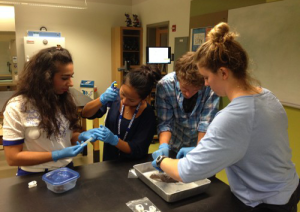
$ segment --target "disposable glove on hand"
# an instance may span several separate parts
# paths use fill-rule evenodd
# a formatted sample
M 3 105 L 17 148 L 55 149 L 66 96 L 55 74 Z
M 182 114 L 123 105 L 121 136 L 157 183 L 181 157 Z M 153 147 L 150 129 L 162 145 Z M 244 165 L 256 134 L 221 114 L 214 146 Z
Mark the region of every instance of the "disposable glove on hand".
M 90 130 L 89 130 L 81 133 L 78 138 L 78 140 L 83 141 L 85 141 L 92 137 L 91 143 L 92 142 L 94 142 L 99 139 L 96 138 L 99 136 L 99 128 L 95 128 Z
M 64 158 L 73 157 L 77 156 L 80 152 L 81 153 L 86 146 L 87 145 L 86 143 L 82 145 L 81 146 L 79 142 L 77 142 L 77 145 L 69 147 L 67 147 L 61 150 L 57 150 L 52 152 L 52 158 L 55 162 L 60 159 Z
M 118 91 L 113 89 L 113 87 L 116 82 L 115 80 L 108 89 L 107 87 L 107 89 L 100 97 L 100 103 L 101 101 L 102 105 L 106 105 L 107 103 L 111 101 L 111 102 L 116 100 L 118 95 Z
M 163 172 L 163 171 L 159 166 L 158 168 L 156 161 L 156 157 L 152 162 L 152 166 L 158 170 L 159 172 Z
M 180 149 L 176 156 L 177 159 L 180 159 L 186 156 L 186 154 L 195 148 L 196 147 L 184 147 Z
M 169 157 L 169 145 L 166 143 L 164 143 L 160 145 L 158 150 L 152 153 L 152 158 L 155 159 L 159 156 L 162 155 L 168 157 Z
M 97 136 L 98 140 L 104 141 L 102 142 L 108 143 L 114 146 L 116 146 L 118 144 L 119 140 L 118 136 L 113 134 L 109 129 L 102 125 L 100 125 L 99 130 L 99 134 L 98 138 Z

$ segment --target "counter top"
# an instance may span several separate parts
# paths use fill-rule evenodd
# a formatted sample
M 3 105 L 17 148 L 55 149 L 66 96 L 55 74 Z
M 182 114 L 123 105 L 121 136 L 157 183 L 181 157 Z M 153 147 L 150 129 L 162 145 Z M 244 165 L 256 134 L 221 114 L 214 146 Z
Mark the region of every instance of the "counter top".
M 45 182 L 42 181 L 42 174 L 37 174 L 29 176 L 0 179 L 0 205 L 1 211 L 10 212 L 20 211 L 42 212 L 59 212 L 74 211 L 87 212 L 96 211 L 115 212 L 119 211 L 121 212 L 132 211 L 127 207 L 126 203 L 130 201 L 146 197 L 158 208 L 163 212 L 168 211 L 174 212 L 178 211 L 183 212 L 193 211 L 210 212 L 242 212 L 250 209 L 244 206 L 231 192 L 229 186 L 214 177 L 210 178 L 211 184 L 204 193 L 173 203 L 168 203 L 159 196 L 138 178 L 128 178 L 128 171 L 136 164 L 146 162 L 151 160 L 151 154 L 146 159 L 135 161 L 111 161 L 91 164 L 73 168 L 81 174 L 74 189 L 61 194 L 57 194 L 47 189 Z M 28 189 L 28 183 L 34 180 L 37 180 L 37 187 Z

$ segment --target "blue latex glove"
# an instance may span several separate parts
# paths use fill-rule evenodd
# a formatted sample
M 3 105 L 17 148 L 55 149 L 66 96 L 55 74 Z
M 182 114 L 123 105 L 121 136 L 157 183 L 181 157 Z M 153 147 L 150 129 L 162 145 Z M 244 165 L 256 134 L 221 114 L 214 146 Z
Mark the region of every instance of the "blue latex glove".
M 83 141 L 85 141 L 92 137 L 93 139 L 92 138 L 91 142 L 94 142 L 99 139 L 96 138 L 99 136 L 99 130 L 98 128 L 94 128 L 94 129 L 89 130 L 81 133 L 78 138 L 78 140 Z
M 52 152 L 52 158 L 55 162 L 60 159 L 64 158 L 73 157 L 77 156 L 80 152 L 81 153 L 86 146 L 87 145 L 86 143 L 82 145 L 81 146 L 79 142 L 77 142 L 77 145 L 69 147 L 63 148 L 65 149 L 57 150 Z
M 104 141 L 102 142 L 108 143 L 114 146 L 116 146 L 118 144 L 119 140 L 118 136 L 113 134 L 109 129 L 102 125 L 100 125 L 99 130 L 99 134 L 98 138 L 97 136 L 98 140 Z
M 196 147 L 184 147 L 180 149 L 176 156 L 177 159 L 180 159 L 186 156 L 186 154 L 195 148 Z
M 152 166 L 158 170 L 159 172 L 163 172 L 163 170 L 159 167 L 157 166 L 156 161 L 156 157 L 152 162 Z
M 115 101 L 116 100 L 118 95 L 118 91 L 114 89 L 114 85 L 116 82 L 115 80 L 108 89 L 107 87 L 107 89 L 100 97 L 100 103 L 101 101 L 102 105 L 106 105 L 107 103 L 111 101 Z
M 152 153 L 152 158 L 155 159 L 159 156 L 162 155 L 168 157 L 169 157 L 169 145 L 166 143 L 164 143 L 160 145 L 158 150 Z

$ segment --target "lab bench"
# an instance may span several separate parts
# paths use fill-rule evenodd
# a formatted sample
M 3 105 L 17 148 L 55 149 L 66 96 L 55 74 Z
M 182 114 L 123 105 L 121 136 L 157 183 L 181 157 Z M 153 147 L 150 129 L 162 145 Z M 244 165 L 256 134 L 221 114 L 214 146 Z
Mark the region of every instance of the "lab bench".
M 115 161 L 109 161 L 80 166 L 74 168 L 80 175 L 75 187 L 73 189 L 61 194 L 54 193 L 47 189 L 45 182 L 41 180 L 43 174 L 37 174 L 21 177 L 15 177 L 0 179 L 0 197 L 1 195 L 0 205 L 1 211 L 10 212 L 21 211 L 33 211 L 54 212 L 77 211 L 84 212 L 97 211 L 114 212 L 119 211 L 124 212 L 132 210 L 125 203 L 146 197 L 162 212 L 168 211 L 169 212 L 183 211 L 187 212 L 192 211 L 210 212 L 214 211 L 223 212 L 239 212 L 248 211 L 249 207 L 244 206 L 231 192 L 229 186 L 221 181 L 214 177 L 210 178 L 211 183 L 204 193 L 172 203 L 166 202 L 149 187 L 138 178 L 128 178 L 128 171 L 136 164 L 151 161 L 151 155 L 141 160 Z M 37 187 L 28 188 L 28 183 L 32 181 L 37 181 Z

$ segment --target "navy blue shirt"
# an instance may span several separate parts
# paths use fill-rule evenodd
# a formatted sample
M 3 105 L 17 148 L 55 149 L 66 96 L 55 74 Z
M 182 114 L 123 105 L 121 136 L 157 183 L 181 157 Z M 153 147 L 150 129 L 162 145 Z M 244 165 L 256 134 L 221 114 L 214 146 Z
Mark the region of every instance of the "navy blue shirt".
M 131 149 L 131 153 L 127 154 L 121 151 L 116 147 L 106 143 L 104 143 L 103 161 L 114 160 L 120 158 L 141 158 L 147 155 L 149 146 L 152 140 L 155 133 L 156 125 L 156 120 L 154 112 L 152 107 L 148 103 L 147 106 L 139 116 L 135 118 L 126 139 L 126 141 L 129 145 Z M 119 107 L 120 109 L 120 99 L 118 99 L 113 102 L 110 110 L 107 115 L 106 122 L 105 126 L 110 129 L 113 134 L 118 135 L 118 122 L 120 114 Z M 123 118 L 121 122 L 120 133 L 120 138 L 123 140 L 126 130 L 129 124 L 130 120 Z M 106 113 L 107 109 L 107 105 L 103 105 L 94 116 L 87 118 L 90 119 L 101 118 Z

